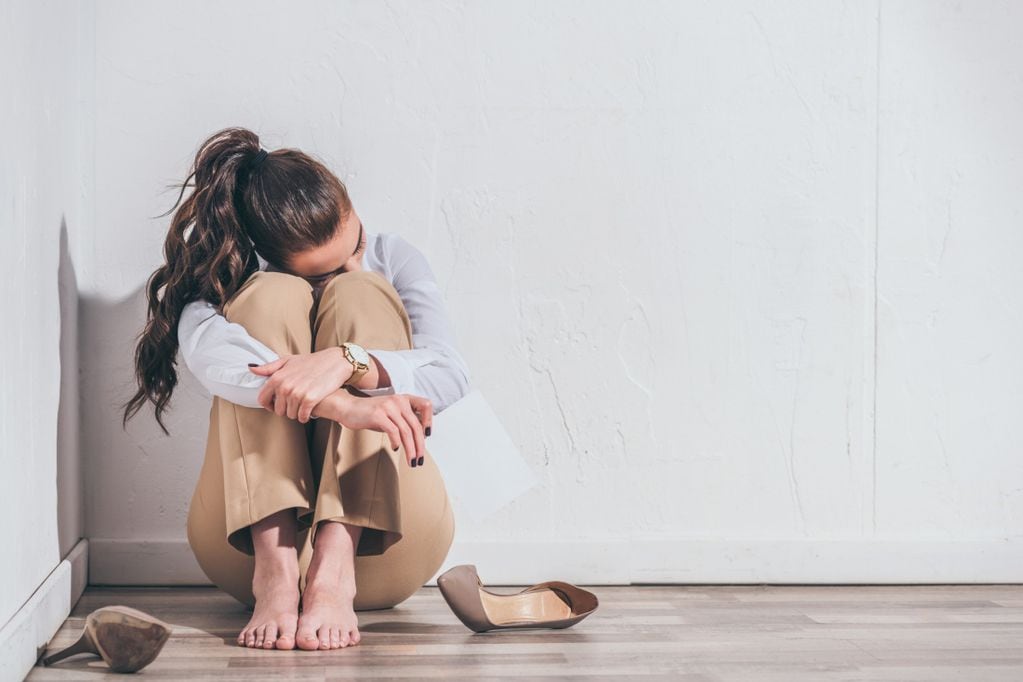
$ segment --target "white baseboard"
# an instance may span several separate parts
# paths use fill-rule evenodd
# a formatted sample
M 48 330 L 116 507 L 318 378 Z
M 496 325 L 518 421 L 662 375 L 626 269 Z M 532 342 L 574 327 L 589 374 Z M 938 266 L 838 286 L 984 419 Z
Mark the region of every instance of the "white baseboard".
M 45 651 L 46 646 L 64 622 L 81 596 L 87 583 L 89 541 L 83 538 L 74 547 L 58 564 L 31 596 L 0 631 L 0 679 L 7 680 L 24 679 Z
M 706 539 L 662 540 L 634 540 L 630 543 L 635 557 L 631 578 L 632 583 L 746 584 L 916 584 L 1023 583 L 1023 537 L 968 540 L 916 539 L 808 540 L 724 540 Z
M 491 585 L 526 585 L 553 579 L 588 585 L 661 583 L 696 584 L 874 584 L 1023 583 L 1023 538 L 967 540 L 892 539 L 880 540 L 733 540 L 673 538 L 659 539 L 554 542 L 455 542 L 438 574 L 457 564 L 475 563 L 482 579 Z M 185 540 L 147 541 L 92 539 L 90 545 L 90 584 L 119 585 L 209 585 Z

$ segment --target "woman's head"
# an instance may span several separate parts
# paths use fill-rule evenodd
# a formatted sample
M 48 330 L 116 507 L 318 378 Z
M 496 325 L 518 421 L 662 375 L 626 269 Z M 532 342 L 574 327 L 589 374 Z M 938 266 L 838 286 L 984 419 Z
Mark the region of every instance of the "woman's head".
M 261 159 L 259 137 L 248 129 L 233 127 L 216 132 L 201 144 L 176 202 L 164 248 L 165 263 L 150 276 L 146 287 L 148 299 L 147 322 L 138 339 L 135 354 L 135 374 L 140 388 L 125 405 L 123 424 L 148 400 L 155 404 L 157 422 L 168 433 L 160 417 L 176 385 L 177 324 L 185 304 L 200 298 L 212 302 L 219 311 L 259 265 L 259 256 L 275 269 L 307 277 L 342 266 L 360 239 L 361 226 L 344 184 L 319 161 L 296 149 L 277 149 Z M 182 202 L 184 190 L 191 185 L 194 191 Z
M 274 268 L 306 279 L 317 293 L 337 274 L 354 269 L 361 269 L 361 256 L 366 243 L 365 231 L 357 212 L 352 208 L 342 220 L 342 227 L 331 240 L 319 246 L 311 247 L 303 251 L 291 254 L 284 267 Z

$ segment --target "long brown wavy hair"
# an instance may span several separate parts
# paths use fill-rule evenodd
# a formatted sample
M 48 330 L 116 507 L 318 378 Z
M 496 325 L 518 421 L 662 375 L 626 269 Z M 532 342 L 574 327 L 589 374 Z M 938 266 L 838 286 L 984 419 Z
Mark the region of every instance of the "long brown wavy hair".
M 150 276 L 146 286 L 148 305 L 146 325 L 137 338 L 134 360 L 138 391 L 124 405 L 123 428 L 147 400 L 155 404 L 155 417 L 164 433 L 170 435 L 161 418 L 178 380 L 175 367 L 178 348 L 177 325 L 185 304 L 202 298 L 212 303 L 222 315 L 223 307 L 253 272 L 259 269 L 259 256 L 276 269 L 285 269 L 292 255 L 331 241 L 352 207 L 345 185 L 318 160 L 296 149 L 276 149 L 256 165 L 261 147 L 258 136 L 245 128 L 231 127 L 216 132 L 201 144 L 175 205 L 160 217 L 175 210 L 164 245 L 165 263 Z M 195 189 L 182 204 L 186 187 Z

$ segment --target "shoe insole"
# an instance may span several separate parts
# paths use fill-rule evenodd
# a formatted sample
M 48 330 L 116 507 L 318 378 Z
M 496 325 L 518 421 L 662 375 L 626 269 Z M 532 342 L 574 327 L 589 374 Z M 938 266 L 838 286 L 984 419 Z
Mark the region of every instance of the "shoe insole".
M 481 590 L 480 595 L 483 606 L 491 622 L 497 625 L 543 622 L 568 618 L 572 616 L 571 607 L 551 590 L 546 590 L 514 595 L 499 595 Z

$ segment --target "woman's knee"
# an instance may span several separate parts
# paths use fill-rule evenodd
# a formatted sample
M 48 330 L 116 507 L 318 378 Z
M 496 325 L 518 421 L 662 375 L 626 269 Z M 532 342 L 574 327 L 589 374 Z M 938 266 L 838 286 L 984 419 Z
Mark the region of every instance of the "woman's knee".
M 320 301 L 320 306 L 333 304 L 342 306 L 346 311 L 382 304 L 393 306 L 396 301 L 401 306 L 401 300 L 393 286 L 385 277 L 375 271 L 363 270 L 342 273 L 331 278 L 324 287 Z
M 350 335 L 358 330 L 366 343 L 374 343 L 380 348 L 388 348 L 392 346 L 396 349 L 411 347 L 411 322 L 403 303 L 393 284 L 382 275 L 373 271 L 353 271 L 334 276 L 323 288 L 313 326 L 316 348 L 337 344 L 333 334 L 340 334 L 351 340 Z
M 229 321 L 243 325 L 249 334 L 272 347 L 263 337 L 269 337 L 277 330 L 294 324 L 309 329 L 314 301 L 312 286 L 303 278 L 280 272 L 257 271 L 251 275 L 224 307 L 225 316 Z

